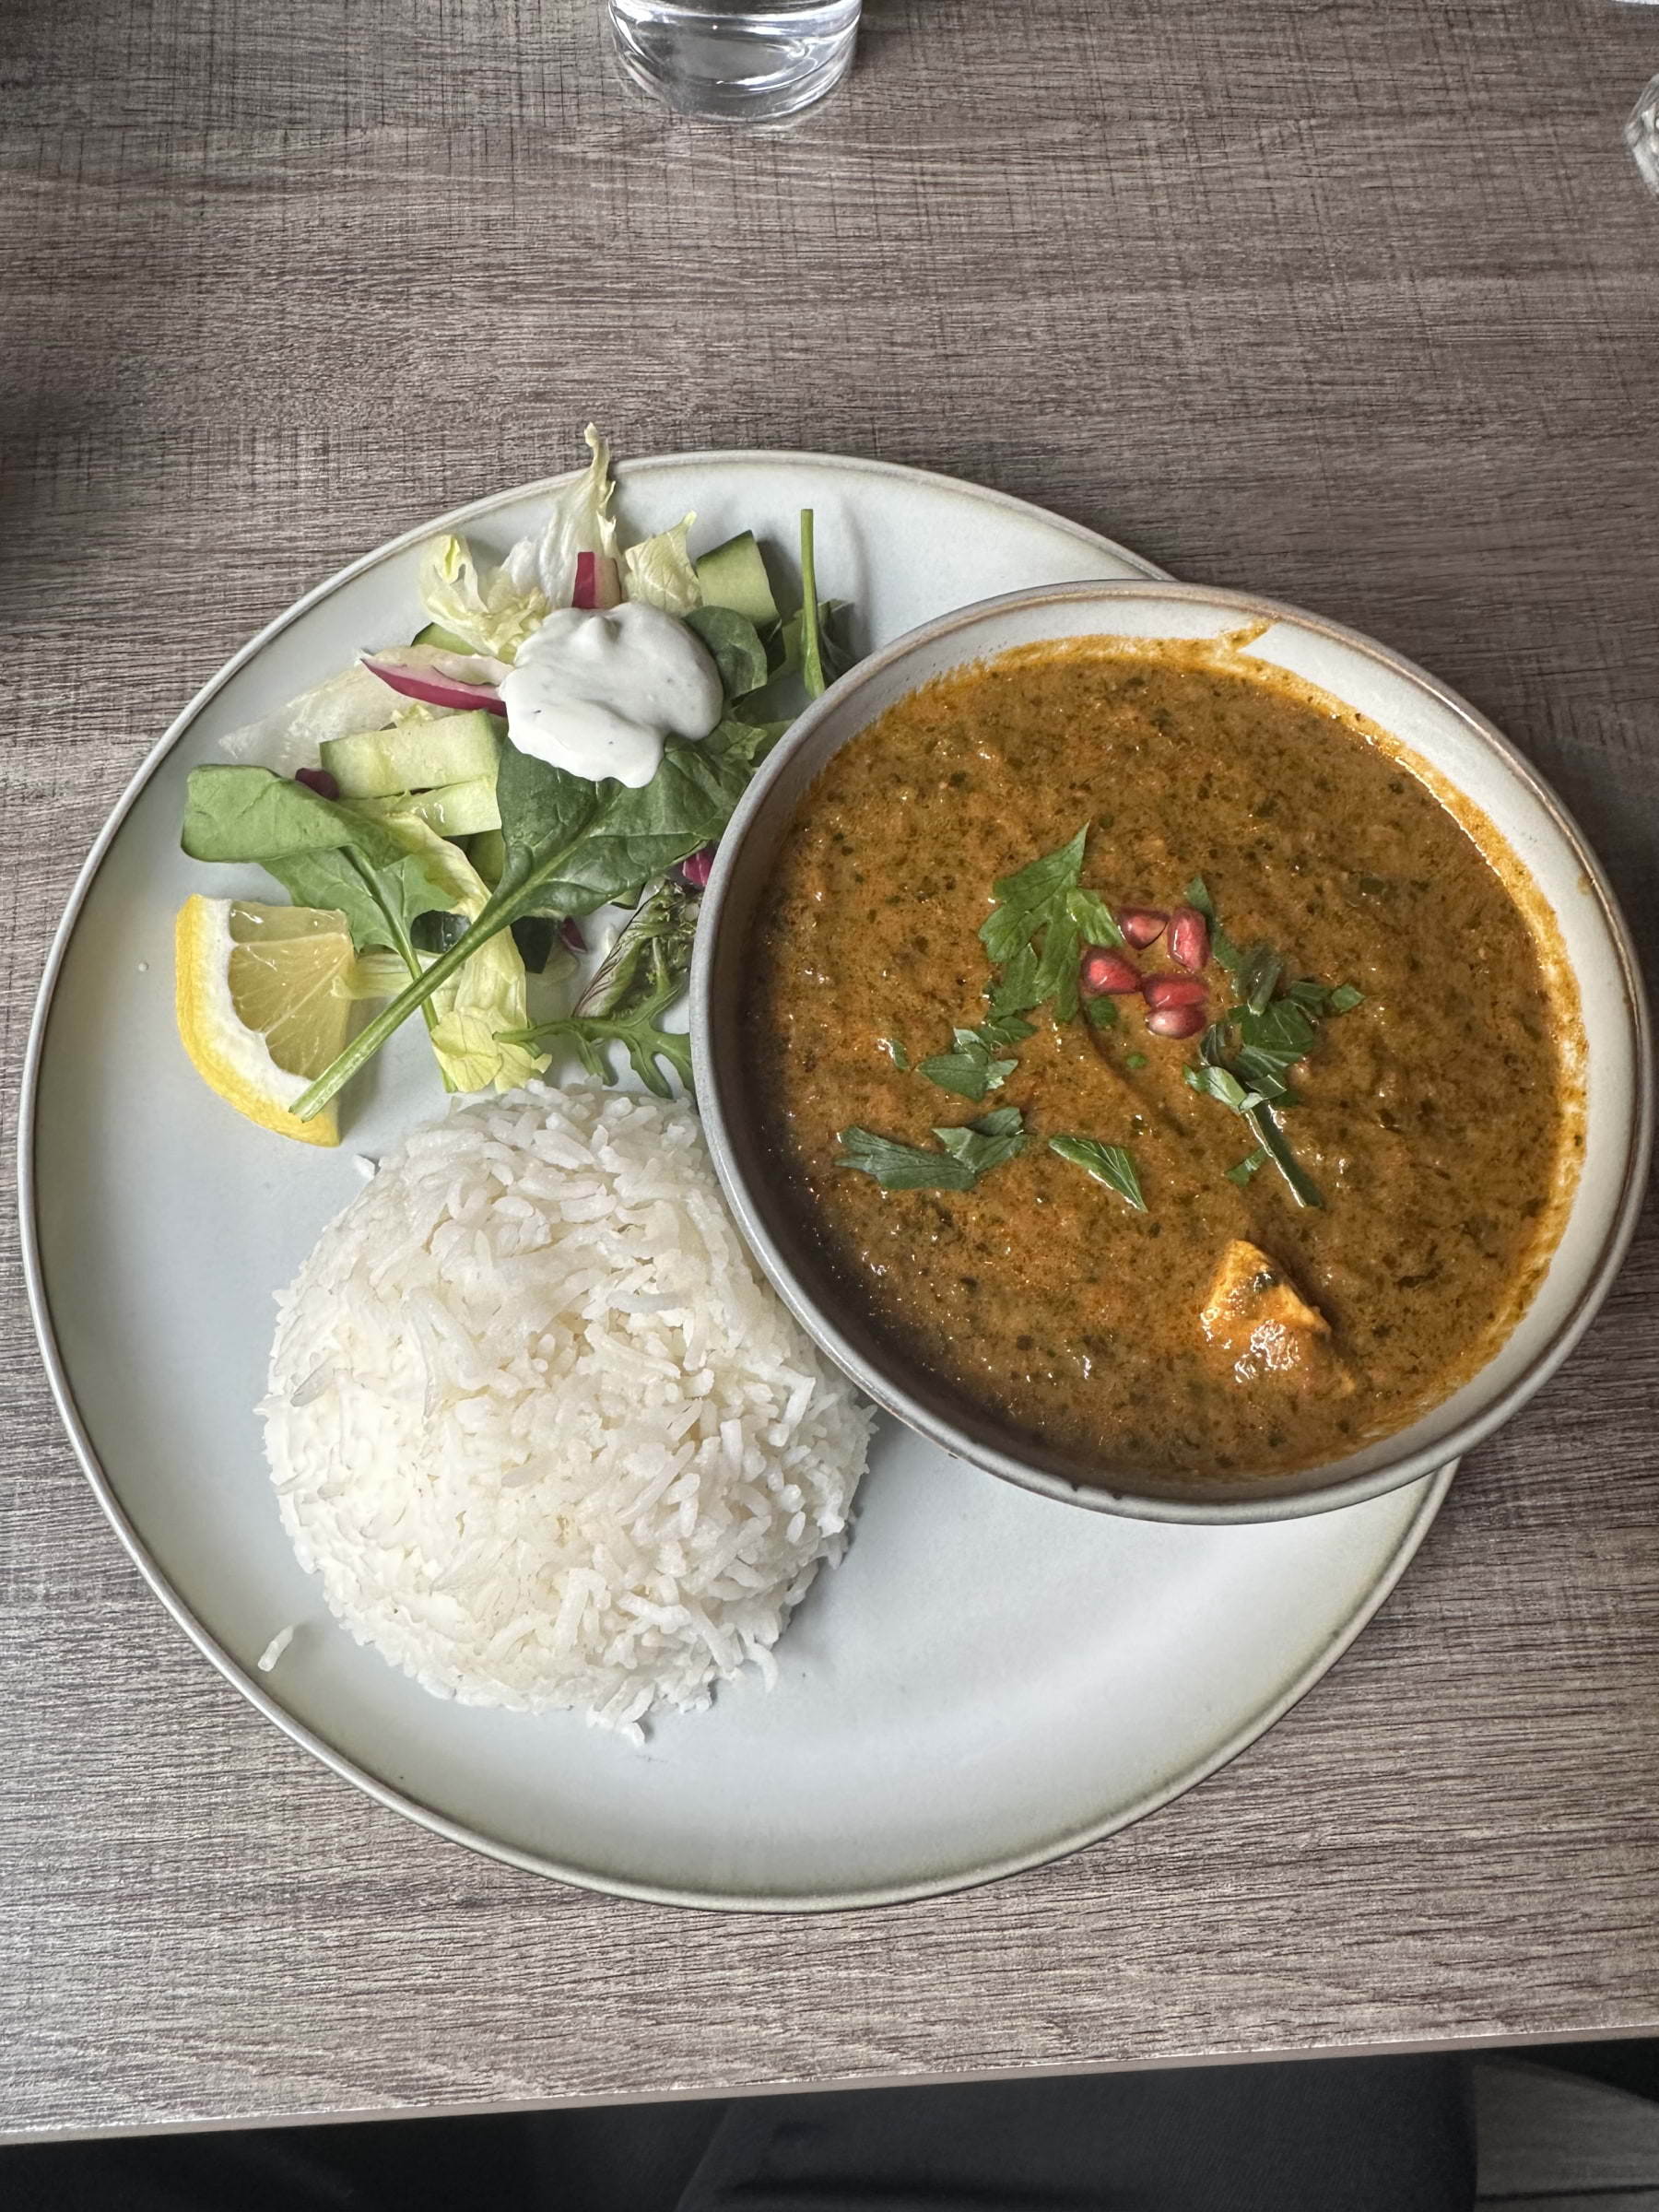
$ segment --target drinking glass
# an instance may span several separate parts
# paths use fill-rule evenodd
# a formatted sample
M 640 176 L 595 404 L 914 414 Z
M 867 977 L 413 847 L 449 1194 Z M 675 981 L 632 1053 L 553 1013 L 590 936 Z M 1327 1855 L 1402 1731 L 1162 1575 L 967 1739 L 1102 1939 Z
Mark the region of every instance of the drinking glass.
M 611 25 L 618 55 L 631 80 L 680 113 L 729 120 L 763 122 L 795 114 L 834 89 L 851 65 L 863 0 L 609 0 Z
M 1625 130 L 1626 142 L 1646 182 L 1654 193 L 1659 194 L 1659 75 L 1649 82 L 1630 118 Z

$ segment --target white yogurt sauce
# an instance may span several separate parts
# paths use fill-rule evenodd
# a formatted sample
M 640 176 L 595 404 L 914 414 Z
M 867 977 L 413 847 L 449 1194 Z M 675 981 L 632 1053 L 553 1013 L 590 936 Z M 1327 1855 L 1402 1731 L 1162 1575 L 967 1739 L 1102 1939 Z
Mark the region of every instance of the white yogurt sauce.
M 530 635 L 500 687 L 512 742 L 520 750 L 589 781 L 611 778 L 637 789 L 653 780 L 669 734 L 695 740 L 708 735 L 720 718 L 724 694 L 718 669 L 699 638 L 680 621 L 645 603 L 626 603 L 607 611 L 558 608 Z

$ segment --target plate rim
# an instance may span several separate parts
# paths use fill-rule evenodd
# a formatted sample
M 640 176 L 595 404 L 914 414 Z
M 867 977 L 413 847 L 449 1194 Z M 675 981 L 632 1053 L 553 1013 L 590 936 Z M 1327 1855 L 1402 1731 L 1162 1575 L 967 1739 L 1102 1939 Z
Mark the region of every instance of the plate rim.
M 28 1306 L 53 1401 L 83 1475 L 125 1551 L 171 1618 L 221 1676 L 291 1741 L 385 1808 L 480 1855 L 587 1891 L 683 1909 L 780 1915 L 862 1910 L 952 1894 L 1058 1861 L 1136 1823 L 1221 1770 L 1285 1716 L 1337 1663 L 1392 1594 L 1435 1520 L 1457 1469 L 1455 1462 L 1421 1479 L 1422 1494 L 1359 1607 L 1270 1700 L 1224 1739 L 1111 1814 L 980 1866 L 928 1873 L 904 1882 L 800 1893 L 715 1889 L 643 1882 L 524 1849 L 468 1827 L 376 1777 L 279 1704 L 208 1632 L 159 1567 L 119 1499 L 84 1426 L 62 1357 L 45 1290 L 35 1188 L 39 1087 L 53 996 L 85 901 L 114 840 L 150 779 L 223 688 L 293 623 L 353 581 L 443 530 L 479 521 L 522 500 L 552 493 L 585 472 L 573 468 L 464 502 L 383 542 L 317 582 L 244 642 L 189 700 L 141 761 L 103 823 L 76 877 L 49 948 L 29 1021 L 18 1093 L 17 1154 L 21 1260 Z M 942 489 L 1041 522 L 1143 572 L 1147 582 L 1173 582 L 1168 572 L 1115 540 L 1016 495 L 939 472 L 874 458 L 790 449 L 742 448 L 645 456 L 617 465 L 618 483 L 677 468 L 770 465 L 876 476 Z

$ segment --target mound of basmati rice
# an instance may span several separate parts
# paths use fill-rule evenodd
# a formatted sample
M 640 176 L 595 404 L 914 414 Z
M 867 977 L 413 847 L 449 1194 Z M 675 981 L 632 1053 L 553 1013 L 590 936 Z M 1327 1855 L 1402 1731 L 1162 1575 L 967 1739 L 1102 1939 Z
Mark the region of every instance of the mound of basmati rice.
M 303 1567 L 319 1574 L 330 1606 L 350 1630 L 439 1694 L 519 1709 L 575 1708 L 633 1735 L 653 1705 L 698 1706 L 748 1660 L 775 1677 L 771 1649 L 822 1561 L 839 1559 L 867 1449 L 869 1418 L 759 1277 L 724 1209 L 692 1107 L 599 1088 L 538 1086 L 462 1106 L 402 1146 L 328 1229 L 282 1298 L 263 1416 L 281 1513 Z

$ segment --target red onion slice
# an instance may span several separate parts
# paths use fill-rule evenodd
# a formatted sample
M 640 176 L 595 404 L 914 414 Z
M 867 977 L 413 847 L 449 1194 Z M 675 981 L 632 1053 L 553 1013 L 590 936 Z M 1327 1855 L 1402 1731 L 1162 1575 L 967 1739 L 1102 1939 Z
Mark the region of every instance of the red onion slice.
M 365 655 L 361 664 L 390 688 L 402 695 L 457 712 L 479 709 L 499 715 L 505 712 L 500 692 L 486 687 L 460 682 L 432 670 L 409 668 Z

